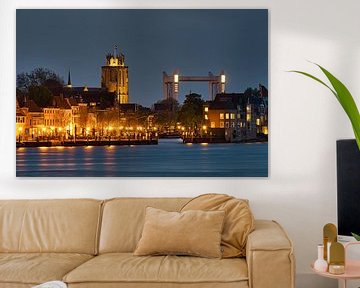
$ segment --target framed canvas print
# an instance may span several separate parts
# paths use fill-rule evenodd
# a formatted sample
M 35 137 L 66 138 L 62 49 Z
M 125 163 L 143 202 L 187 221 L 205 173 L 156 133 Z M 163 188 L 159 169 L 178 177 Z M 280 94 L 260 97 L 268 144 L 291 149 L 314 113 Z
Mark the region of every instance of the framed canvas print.
M 264 9 L 189 9 L 169 10 L 165 9 L 105 10 L 18 9 L 16 23 L 16 63 L 17 67 L 16 98 L 16 169 L 18 177 L 266 177 L 268 173 L 269 100 L 268 85 L 268 11 Z

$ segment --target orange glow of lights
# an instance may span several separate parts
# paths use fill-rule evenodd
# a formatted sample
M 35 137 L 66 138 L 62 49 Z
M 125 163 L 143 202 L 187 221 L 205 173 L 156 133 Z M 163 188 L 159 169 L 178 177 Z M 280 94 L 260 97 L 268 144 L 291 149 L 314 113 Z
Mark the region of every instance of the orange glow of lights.
M 64 146 L 55 146 L 54 148 L 57 150 L 64 150 Z

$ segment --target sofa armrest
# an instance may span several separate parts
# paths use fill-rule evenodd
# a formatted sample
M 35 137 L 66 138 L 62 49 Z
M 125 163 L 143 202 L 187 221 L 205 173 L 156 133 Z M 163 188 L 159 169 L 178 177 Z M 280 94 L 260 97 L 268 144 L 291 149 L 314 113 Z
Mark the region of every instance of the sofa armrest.
M 255 220 L 255 229 L 248 237 L 246 251 L 246 258 L 248 267 L 249 281 L 249 288 L 266 288 L 270 287 L 283 288 L 294 288 L 295 286 L 294 280 L 295 268 L 295 262 L 293 252 L 293 246 L 291 241 L 282 227 L 277 222 L 268 220 Z

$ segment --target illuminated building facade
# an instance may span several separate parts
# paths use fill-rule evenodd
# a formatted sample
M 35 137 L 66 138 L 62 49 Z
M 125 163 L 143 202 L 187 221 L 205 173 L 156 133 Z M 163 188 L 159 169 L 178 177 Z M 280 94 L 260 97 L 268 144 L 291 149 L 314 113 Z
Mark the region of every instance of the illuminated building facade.
M 250 140 L 256 140 L 261 135 L 266 138 L 268 133 L 267 96 L 267 89 L 266 91 L 266 95 L 249 95 L 245 93 L 225 93 L 217 94 L 214 100 L 206 102 L 203 108 L 203 115 L 206 126 L 214 138 L 223 138 L 228 142 L 238 142 Z M 264 92 L 265 87 L 262 86 Z
M 22 138 L 30 139 L 33 140 L 40 136 L 42 136 L 45 134 L 44 127 L 44 118 L 43 109 L 38 106 L 33 100 L 28 100 L 23 107 L 20 108 L 21 110 L 25 115 L 25 127 L 21 131 Z
M 26 95 L 24 100 L 21 101 L 20 106 L 17 101 L 16 114 L 16 133 L 17 141 L 56 140 L 64 140 L 82 138 L 90 136 L 101 136 L 122 133 L 120 128 L 116 130 L 111 128 L 116 127 L 121 127 L 125 130 L 135 125 L 141 127 L 140 123 L 144 117 L 140 117 L 136 115 L 141 106 L 136 104 L 129 103 L 128 66 L 125 65 L 125 58 L 123 54 L 118 54 L 117 50 L 115 45 L 114 53 L 106 55 L 106 65 L 102 66 L 101 83 L 101 87 L 73 86 L 69 69 L 67 83 L 63 86 L 59 86 L 47 87 L 54 96 L 50 105 L 43 106 L 39 106 Z
M 17 105 L 16 112 L 16 135 L 17 139 L 21 140 L 20 138 L 23 133 L 24 130 L 25 132 L 26 124 L 26 115 Z
M 44 125 L 45 131 L 48 135 L 53 136 L 59 136 L 71 134 L 74 127 L 72 108 L 70 104 L 69 99 L 66 99 L 62 96 L 54 96 L 53 103 L 52 105 L 47 107 L 43 108 L 44 118 Z
M 125 65 L 125 58 L 123 54 L 118 54 L 115 45 L 114 54 L 106 54 L 106 65 L 102 66 L 101 87 L 106 89 L 109 92 L 114 92 L 116 95 L 116 104 L 124 104 L 129 103 L 129 94 L 128 71 L 128 66 Z

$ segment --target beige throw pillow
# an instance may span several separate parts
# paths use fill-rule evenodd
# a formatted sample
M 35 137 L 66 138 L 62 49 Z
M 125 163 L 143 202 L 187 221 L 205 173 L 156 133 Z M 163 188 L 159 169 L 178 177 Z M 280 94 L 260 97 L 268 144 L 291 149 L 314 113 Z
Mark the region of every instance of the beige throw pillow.
M 138 256 L 151 255 L 189 255 L 210 258 L 221 258 L 221 251 L 220 244 L 225 212 L 223 211 L 205 211 L 193 210 L 182 212 L 170 212 L 150 207 L 146 208 L 145 220 L 141 237 L 133 254 Z
M 216 211 L 220 210 L 226 213 L 223 228 L 221 246 L 223 251 L 222 258 L 241 257 L 246 256 L 246 245 L 248 234 L 254 230 L 254 218 L 249 206 L 247 200 L 241 200 L 225 194 L 203 194 L 191 200 L 182 207 L 181 211 L 196 210 Z

